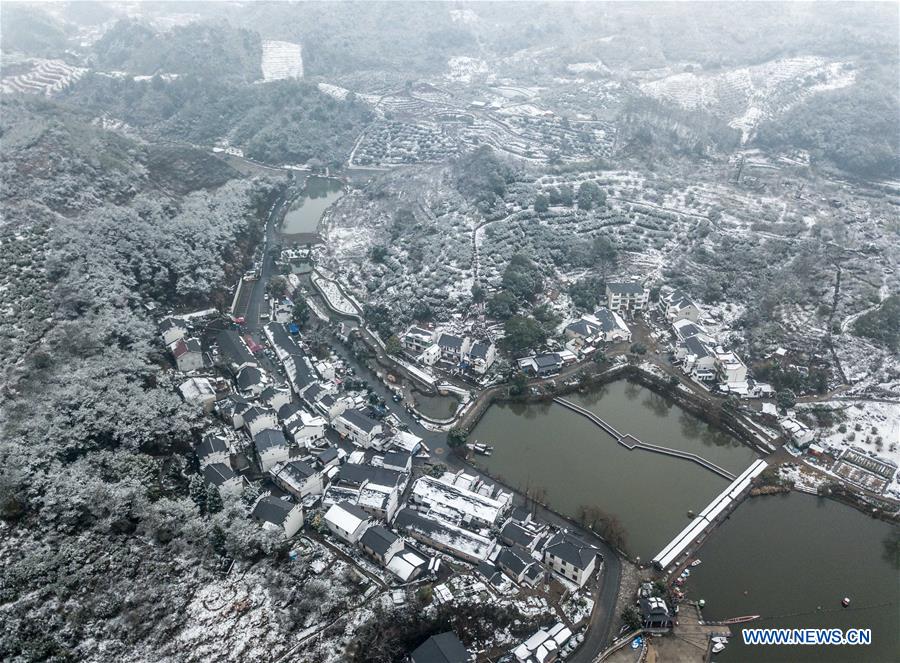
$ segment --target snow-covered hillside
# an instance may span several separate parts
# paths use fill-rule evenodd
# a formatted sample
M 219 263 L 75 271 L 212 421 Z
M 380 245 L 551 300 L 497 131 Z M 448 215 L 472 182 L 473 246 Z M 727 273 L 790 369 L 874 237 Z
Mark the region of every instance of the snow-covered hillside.
M 264 80 L 269 81 L 290 78 L 303 78 L 302 48 L 300 44 L 282 41 L 265 40 L 262 44 L 262 59 L 261 66 Z
M 816 92 L 848 86 L 855 81 L 855 72 L 849 63 L 827 61 L 822 57 L 807 56 L 770 61 L 760 65 L 738 68 L 715 74 L 687 72 L 674 74 L 640 84 L 641 89 L 651 96 L 672 101 L 687 108 L 702 108 L 729 119 L 731 126 L 741 130 L 744 142 L 752 137 L 760 121 L 784 111 L 805 97 Z

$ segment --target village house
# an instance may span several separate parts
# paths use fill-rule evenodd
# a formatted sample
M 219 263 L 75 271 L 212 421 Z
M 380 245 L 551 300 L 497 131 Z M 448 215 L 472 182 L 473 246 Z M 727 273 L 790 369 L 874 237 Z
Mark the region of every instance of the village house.
M 316 384 L 307 389 L 304 394 L 303 399 L 313 410 L 321 413 L 329 422 L 333 421 L 345 411 L 352 406 L 352 400 L 348 397 L 337 397 L 328 389 L 320 384 Z
M 276 412 L 270 408 L 259 405 L 253 405 L 242 413 L 243 426 L 251 437 L 255 437 L 259 431 L 266 429 L 278 428 L 278 422 Z
M 664 633 L 671 630 L 674 622 L 673 617 L 670 613 L 669 607 L 663 599 L 659 597 L 642 597 L 639 600 L 643 629 L 652 633 Z
M 747 393 L 749 389 L 747 382 L 747 367 L 736 353 L 717 348 L 715 355 L 718 377 L 724 388 L 731 391 Z
M 563 530 L 553 535 L 548 541 L 543 552 L 543 561 L 553 571 L 583 587 L 596 567 L 597 560 L 600 556 L 598 550 L 583 541 Z
M 370 523 L 368 514 L 360 508 L 345 501 L 331 506 L 324 516 L 324 521 L 327 527 L 334 535 L 350 544 L 356 544 Z
M 289 460 L 290 456 L 290 451 L 288 443 L 283 433 L 280 429 L 270 428 L 259 430 L 253 438 L 253 443 L 257 453 L 260 469 L 264 472 L 268 471 L 278 463 Z
M 235 379 L 239 392 L 247 398 L 253 398 L 261 394 L 265 387 L 267 382 L 263 372 L 255 365 L 246 365 L 239 370 Z
M 162 320 L 159 324 L 159 332 L 166 347 L 169 347 L 178 341 L 185 339 L 189 332 L 189 327 L 186 321 L 178 318 L 169 317 Z
M 331 446 L 319 451 L 313 451 L 312 456 L 315 460 L 316 465 L 323 470 L 328 470 L 331 468 L 337 468 L 341 463 L 344 452 L 337 447 Z
M 676 346 L 676 358 L 681 361 L 682 370 L 696 380 L 703 382 L 714 381 L 717 375 L 717 363 L 714 349 L 704 340 L 702 335 L 695 335 L 687 338 Z
M 531 555 L 529 551 L 517 545 L 509 547 L 504 546 L 500 551 L 496 561 L 498 567 L 514 582 L 518 585 L 526 585 L 533 588 L 540 583 L 544 575 L 544 571 L 542 567 Z
M 546 538 L 547 527 L 530 521 L 524 522 L 518 521 L 511 517 L 504 524 L 500 532 L 500 540 L 505 544 L 509 546 L 520 546 L 530 551 L 537 550 Z
M 403 508 L 398 511 L 393 523 L 396 528 L 404 530 L 413 538 L 431 547 L 476 564 L 488 558 L 494 546 L 494 540 L 462 528 L 436 517 L 423 514 L 411 508 Z
M 234 430 L 236 430 L 244 427 L 244 422 L 243 415 L 254 406 L 252 402 L 242 396 L 232 393 L 228 397 L 217 403 L 216 408 L 219 415 L 223 420 L 231 424 Z
M 405 543 L 401 550 L 389 557 L 386 566 L 388 570 L 404 583 L 410 582 L 418 577 L 429 568 L 429 558 Z
M 649 290 L 645 289 L 640 283 L 632 282 L 612 282 L 606 284 L 606 288 L 605 292 L 607 303 L 607 308 L 615 313 L 642 311 L 647 307 L 649 300 Z
M 229 465 L 220 462 L 208 464 L 202 468 L 202 476 L 207 484 L 215 486 L 223 497 L 227 495 L 236 496 L 241 494 L 244 486 L 243 482 L 243 478 L 236 474 Z
M 470 527 L 490 527 L 498 523 L 501 517 L 511 507 L 511 497 L 507 499 L 508 493 L 503 493 L 500 499 L 481 494 L 465 486 L 455 485 L 442 477 L 438 478 L 425 475 L 419 478 L 413 484 L 410 500 L 422 510 L 439 515 L 449 522 Z
M 471 343 L 469 337 L 460 337 L 456 335 L 443 332 L 438 336 L 437 342 L 441 353 L 441 360 L 453 364 L 458 364 L 463 362 L 469 350 Z
M 386 469 L 404 473 L 410 473 L 412 466 L 412 456 L 410 453 L 401 451 L 390 451 L 384 454 L 383 461 L 383 467 Z
M 204 435 L 201 441 L 197 446 L 196 451 L 201 469 L 207 465 L 217 463 L 230 464 L 231 452 L 230 440 L 223 432 L 211 432 Z
M 664 314 L 669 322 L 673 323 L 680 320 L 688 320 L 694 322 L 698 322 L 701 312 L 699 308 L 693 300 L 680 290 L 676 290 L 662 298 L 661 303 Z
M 269 322 L 264 326 L 263 330 L 279 361 L 283 363 L 289 358 L 293 356 L 305 356 L 305 352 L 302 350 L 283 324 L 275 322 Z
M 183 382 L 179 387 L 179 391 L 186 403 L 203 408 L 204 412 L 208 413 L 212 411 L 217 399 L 217 393 L 212 381 L 207 378 L 193 377 Z
M 374 524 L 366 529 L 359 540 L 359 544 L 368 555 L 377 561 L 383 566 L 386 566 L 391 557 L 401 551 L 404 546 L 403 540 L 395 534 L 380 524 Z
M 426 348 L 416 356 L 416 362 L 426 366 L 434 366 L 441 358 L 441 347 L 435 343 Z
M 566 338 L 578 341 L 576 348 L 585 345 L 595 345 L 600 342 L 612 343 L 621 342 L 627 342 L 631 340 L 631 332 L 623 320 L 618 314 L 606 308 L 599 308 L 595 313 L 583 316 L 578 320 L 566 326 L 565 331 Z
M 468 353 L 468 358 L 469 368 L 477 374 L 484 375 L 490 368 L 493 364 L 496 358 L 496 348 L 493 343 L 484 341 L 476 341 L 471 347 Z
M 194 338 L 177 340 L 170 348 L 177 365 L 178 370 L 182 372 L 189 372 L 202 369 L 204 366 L 202 347 L 200 341 Z
M 329 493 L 337 493 L 347 501 L 355 504 L 366 511 L 374 517 L 389 521 L 393 518 L 399 506 L 400 499 L 408 481 L 408 475 L 389 469 L 376 467 L 371 465 L 349 462 L 342 465 L 333 480 Z M 343 492 L 350 488 L 353 492 Z M 329 499 L 334 499 L 329 495 Z
M 284 406 L 291 403 L 292 395 L 289 389 L 279 386 L 271 385 L 262 391 L 259 396 L 259 401 L 277 412 Z
M 446 632 L 428 638 L 425 642 L 412 652 L 410 656 L 411 663 L 469 663 L 473 658 L 467 651 L 457 636 L 452 632 Z
M 359 410 L 347 409 L 332 422 L 333 428 L 343 437 L 350 440 L 355 445 L 364 448 L 371 448 L 375 440 L 383 431 L 382 424 Z
M 256 359 L 247 347 L 246 343 L 236 331 L 232 330 L 222 330 L 217 336 L 217 341 L 219 353 L 219 360 L 231 370 L 232 374 L 236 375 L 241 368 L 248 365 L 256 365 Z
M 322 494 L 324 487 L 324 478 L 322 472 L 316 470 L 303 460 L 281 461 L 268 470 L 274 483 L 284 490 L 290 493 L 300 501 L 308 495 L 317 495 Z
M 280 499 L 269 494 L 260 496 L 252 509 L 251 517 L 261 523 L 264 528 L 282 530 L 286 538 L 294 536 L 302 527 L 304 523 L 304 514 L 302 505 L 287 499 Z
M 401 344 L 408 353 L 414 356 L 418 355 L 426 349 L 434 344 L 435 338 L 435 332 L 415 326 L 411 326 L 401 337 Z
M 284 370 L 293 391 L 299 398 L 303 398 L 306 391 L 318 383 L 319 378 L 308 357 L 304 355 L 293 355 L 286 358 L 283 363 Z
M 325 432 L 327 424 L 326 420 L 322 417 L 313 415 L 302 409 L 297 414 L 285 421 L 284 425 L 287 435 L 292 442 L 299 447 L 308 449 L 317 446 L 317 443 L 325 439 Z

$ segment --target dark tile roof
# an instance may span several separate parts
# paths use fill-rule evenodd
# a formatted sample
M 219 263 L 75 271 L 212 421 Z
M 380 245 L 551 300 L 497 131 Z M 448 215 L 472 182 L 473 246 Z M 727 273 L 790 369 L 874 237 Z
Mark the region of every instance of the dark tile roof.
M 361 485 L 366 481 L 376 485 L 393 487 L 398 485 L 402 482 L 403 473 L 397 471 L 365 464 L 345 463 L 341 468 L 335 480 L 343 483 L 355 485 Z
M 254 507 L 251 516 L 258 521 L 267 522 L 280 526 L 282 526 L 289 513 L 297 505 L 293 502 L 288 500 L 280 499 L 270 495 L 267 495 L 260 498 Z
M 452 632 L 432 636 L 411 653 L 412 663 L 467 663 L 471 657 L 457 636 Z
M 360 543 L 378 554 L 382 556 L 386 554 L 391 545 L 398 539 L 397 535 L 380 525 L 376 524 L 368 528 L 360 539 Z
M 390 465 L 398 467 L 405 467 L 411 456 L 408 452 L 390 451 L 385 453 L 383 459 L 384 465 Z
M 618 328 L 619 326 L 616 321 L 614 316 L 610 310 L 605 308 L 601 308 L 594 312 L 594 316 L 601 325 L 601 329 L 605 332 L 609 332 Z
M 699 358 L 710 356 L 710 352 L 704 343 L 696 336 L 690 336 L 683 341 L 684 345 L 691 354 L 695 355 Z
M 282 431 L 275 429 L 265 429 L 258 432 L 253 441 L 257 451 L 261 453 L 265 450 L 276 447 L 288 447 L 287 441 Z
M 489 348 L 489 344 L 482 341 L 477 341 L 472 347 L 469 354 L 472 357 L 480 359 L 486 359 Z
M 591 336 L 599 330 L 595 325 L 585 320 L 581 319 L 566 325 L 566 330 L 582 336 Z
M 278 412 L 278 416 L 282 421 L 286 421 L 295 415 L 302 410 L 301 406 L 295 403 L 287 403 L 279 408 Z
M 242 390 L 246 390 L 262 382 L 263 375 L 261 370 L 254 365 L 248 365 L 250 366 L 245 366 L 238 372 L 236 380 L 238 387 Z
M 292 479 L 298 483 L 302 483 L 307 479 L 315 475 L 316 471 L 309 464 L 302 460 L 295 460 L 287 462 L 281 463 L 270 472 L 275 476 L 279 477 L 283 476 Z
M 535 536 L 517 523 L 512 521 L 507 521 L 500 533 L 501 538 L 507 541 L 524 546 L 527 546 L 534 541 Z
M 452 334 L 442 333 L 438 339 L 438 345 L 442 348 L 457 350 L 461 349 L 463 343 L 463 339 Z
M 591 546 L 574 536 L 562 531 L 556 533 L 548 542 L 545 548 L 545 552 L 565 561 L 582 570 L 586 569 L 592 560 L 599 554 L 597 549 Z
M 561 357 L 556 353 L 546 353 L 534 357 L 534 361 L 538 368 L 547 368 L 555 366 L 559 366 L 563 363 Z
M 215 433 L 207 433 L 202 439 L 196 450 L 198 456 L 202 459 L 216 453 L 229 452 L 229 446 L 225 437 Z
M 270 322 L 266 324 L 266 330 L 270 333 L 273 344 L 277 346 L 281 351 L 291 355 L 303 355 L 305 354 L 287 330 L 283 324 L 275 322 Z
M 184 320 L 176 318 L 164 318 L 159 324 L 159 331 L 163 333 L 173 328 L 178 328 L 184 330 L 188 330 L 188 324 Z
M 275 416 L 274 410 L 265 406 L 254 405 L 243 413 L 244 422 L 248 423 L 252 422 L 258 418 L 269 415 Z
M 206 466 L 202 472 L 204 479 L 209 483 L 219 486 L 236 476 L 235 472 L 228 466 L 223 463 L 214 463 Z
M 326 464 L 331 461 L 338 457 L 338 447 L 329 447 L 321 451 L 313 454 L 322 464 Z
M 371 432 L 376 426 L 380 426 L 380 422 L 371 418 L 358 410 L 349 409 L 343 412 L 341 417 L 351 424 L 367 433 Z
M 611 283 L 607 283 L 607 287 L 611 292 L 621 294 L 639 294 L 643 293 L 644 289 L 640 283 L 632 282 L 613 282 Z

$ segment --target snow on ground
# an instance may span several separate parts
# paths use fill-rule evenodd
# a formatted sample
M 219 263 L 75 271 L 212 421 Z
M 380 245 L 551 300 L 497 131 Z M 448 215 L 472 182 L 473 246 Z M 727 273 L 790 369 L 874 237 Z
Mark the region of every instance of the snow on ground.
M 610 72 L 610 69 L 599 60 L 595 62 L 583 62 L 567 64 L 566 68 L 569 73 L 579 74 L 591 72 L 592 73 L 605 73 Z
M 448 59 L 448 72 L 446 76 L 451 81 L 463 83 L 471 83 L 473 78 L 485 76 L 490 72 L 487 63 L 481 59 L 464 56 L 455 56 Z
M 15 93 L 42 94 L 49 96 L 66 88 L 83 76 L 87 69 L 71 66 L 60 60 L 35 59 L 30 61 L 33 67 L 30 71 L 19 75 L 3 77 L 0 87 L 0 92 L 8 94 Z
M 281 41 L 267 40 L 262 42 L 262 59 L 261 66 L 264 80 L 268 81 L 292 78 L 303 78 L 303 72 L 302 48 L 300 44 Z
M 846 418 L 830 427 L 820 430 L 819 445 L 838 451 L 853 446 L 900 466 L 900 402 L 892 403 L 860 400 L 858 401 L 830 401 L 816 404 L 841 412 Z M 813 406 L 802 407 L 797 409 L 808 409 Z
M 320 82 L 318 85 L 318 90 L 338 100 L 344 100 L 350 92 L 348 89 L 336 85 Z

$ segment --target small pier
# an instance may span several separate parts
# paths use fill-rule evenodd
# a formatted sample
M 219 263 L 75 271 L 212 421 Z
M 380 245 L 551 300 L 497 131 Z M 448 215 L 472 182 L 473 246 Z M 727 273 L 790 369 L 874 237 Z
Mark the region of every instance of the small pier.
M 696 454 L 649 443 L 644 442 L 630 434 L 623 434 L 610 424 L 594 413 L 564 398 L 558 397 L 553 401 L 588 419 L 609 434 L 620 444 L 630 450 L 640 449 L 689 461 L 699 465 L 731 481 L 736 479 L 734 474 Z

